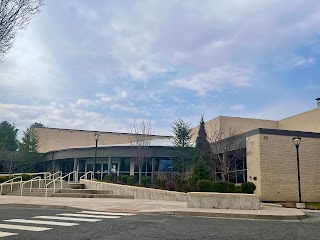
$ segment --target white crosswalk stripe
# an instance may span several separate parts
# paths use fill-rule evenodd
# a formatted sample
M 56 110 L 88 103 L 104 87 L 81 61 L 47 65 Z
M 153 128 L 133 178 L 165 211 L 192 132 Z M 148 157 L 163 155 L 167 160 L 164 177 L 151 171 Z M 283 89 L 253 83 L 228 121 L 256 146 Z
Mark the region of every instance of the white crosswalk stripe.
M 30 231 L 34 231 L 38 232 L 52 229 L 53 228 L 40 227 L 36 227 L 21 225 L 5 224 L 0 224 L 0 228 L 9 229 L 21 230 Z
M 11 236 L 19 234 L 17 233 L 5 232 L 1 232 L 0 230 L 0 238 L 3 237 Z
M 104 215 L 119 216 L 134 216 L 137 214 L 128 213 L 112 212 L 106 212 L 90 211 L 80 211 L 82 212 L 77 212 L 80 213 L 89 214 L 100 215 Z
M 63 216 L 78 217 L 82 217 L 95 218 L 110 219 L 114 219 L 122 217 L 120 216 L 113 216 L 97 215 L 81 214 L 76 214 L 64 213 L 62 214 L 58 214 L 56 215 Z
M 10 222 L 16 224 L 0 224 L 0 229 L 22 230 L 27 231 L 34 231 L 39 232 L 52 229 L 53 228 L 46 227 L 32 226 L 31 224 L 40 225 L 65 226 L 75 226 L 80 224 L 75 222 L 96 222 L 101 221 L 104 219 L 115 219 L 120 218 L 123 216 L 133 216 L 137 215 L 132 213 L 114 212 L 110 212 L 88 211 L 83 211 L 75 213 L 64 213 L 56 214 L 56 216 L 34 216 L 32 220 L 24 219 L 14 219 L 2 220 L 5 222 Z M 0 238 L 5 237 L 12 236 L 20 234 L 18 233 L 6 232 L 0 231 Z M 24 223 L 29 225 L 20 225 L 15 223 Z M 38 218 L 40 220 L 34 220 Z M 52 220 L 58 220 L 56 221 L 50 221 Z
M 61 220 L 74 221 L 91 222 L 95 222 L 100 221 L 103 219 L 99 219 L 79 218 L 65 217 L 55 216 L 36 216 L 32 218 L 47 219 Z
M 11 219 L 9 220 L 5 220 L 3 221 L 10 222 L 25 223 L 45 225 L 49 225 L 62 226 L 72 226 L 79 225 L 78 223 L 62 222 L 46 221 L 33 220 L 21 219 Z

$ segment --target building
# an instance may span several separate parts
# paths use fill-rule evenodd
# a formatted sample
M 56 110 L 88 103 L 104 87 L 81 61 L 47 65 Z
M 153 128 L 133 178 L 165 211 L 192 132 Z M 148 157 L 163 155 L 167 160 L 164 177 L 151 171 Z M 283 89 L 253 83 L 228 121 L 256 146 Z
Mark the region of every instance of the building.
M 235 167 L 231 168 L 234 176 L 231 181 L 243 180 L 253 182 L 257 188 L 255 192 L 261 196 L 261 200 L 266 201 L 298 201 L 298 174 L 296 148 L 293 142 L 293 138 L 297 137 L 301 137 L 301 143 L 299 148 L 302 201 L 320 202 L 320 137 L 320 98 L 317 99 L 317 108 L 278 121 L 233 117 L 220 116 L 205 123 L 208 138 L 211 143 L 218 138 L 214 136 L 220 133 L 217 144 L 232 141 L 229 152 L 239 149 L 244 153 L 244 158 L 237 159 L 235 162 Z M 193 129 L 195 139 L 199 127 Z M 228 129 L 234 130 L 232 136 L 230 141 L 230 135 Z M 219 152 L 216 154 L 229 154 L 224 152 Z
M 101 180 L 105 174 L 122 174 L 133 175 L 138 174 L 138 168 L 135 164 L 135 152 L 131 142 L 135 140 L 135 135 L 128 133 L 107 132 L 52 128 L 35 128 L 39 137 L 40 145 L 38 152 L 43 153 L 46 165 L 46 170 L 52 172 L 61 171 L 64 175 L 76 170 L 78 177 L 79 177 L 90 171 L 93 171 L 94 166 L 97 173 L 95 177 Z M 147 160 L 142 170 L 142 174 L 150 176 L 154 178 L 155 173 L 159 171 L 170 171 L 170 160 L 172 157 L 172 145 L 170 136 L 154 135 L 148 136 L 148 146 L 145 147 L 145 155 Z M 97 149 L 95 136 L 100 136 L 97 140 Z
M 249 181 L 254 183 L 257 188 L 255 192 L 260 195 L 262 201 L 298 201 L 297 154 L 292 138 L 301 137 L 300 154 L 300 168 L 302 201 L 320 202 L 320 196 L 320 98 L 317 98 L 317 108 L 277 121 L 235 117 L 220 116 L 209 121 L 205 124 L 208 137 L 211 142 L 214 153 L 224 155 L 230 159 L 230 155 L 236 153 L 233 164 L 230 168 L 228 180 L 237 183 Z M 47 170 L 52 172 L 61 171 L 65 174 L 74 171 L 80 176 L 92 170 L 96 161 L 96 178 L 102 179 L 105 174 L 138 174 L 138 170 L 135 164 L 135 156 L 133 148 L 130 143 L 133 135 L 129 133 L 105 132 L 66 129 L 50 128 L 36 128 L 41 144 L 39 152 L 44 153 Z M 150 142 L 146 152 L 147 160 L 143 168 L 143 174 L 154 178 L 157 172 L 171 171 L 171 161 L 174 156 L 173 147 L 170 136 L 150 135 Z M 195 141 L 199 127 L 194 127 L 193 132 L 193 137 Z M 222 146 L 228 143 L 224 151 L 214 146 Z M 98 144 L 96 149 L 95 134 L 99 134 Z M 223 173 L 216 169 L 217 177 Z M 219 138 L 215 138 L 214 133 L 219 133 Z

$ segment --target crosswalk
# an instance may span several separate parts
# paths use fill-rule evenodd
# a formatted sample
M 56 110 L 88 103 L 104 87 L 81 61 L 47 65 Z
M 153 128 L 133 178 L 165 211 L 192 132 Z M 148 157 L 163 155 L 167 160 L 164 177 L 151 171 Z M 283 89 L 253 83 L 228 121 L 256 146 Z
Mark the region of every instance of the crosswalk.
M 124 216 L 132 216 L 137 215 L 132 213 L 110 212 L 88 211 L 82 211 L 75 213 L 61 213 L 51 216 L 35 216 L 30 219 L 12 219 L 2 220 L 2 223 L 0 223 L 0 238 L 18 235 L 20 233 L 19 230 L 24 231 L 40 232 L 50 230 L 57 226 L 70 227 L 79 225 L 84 222 L 92 222 L 92 223 L 101 221 L 104 219 L 115 219 L 120 218 Z M 19 232 L 15 232 L 16 229 Z M 27 224 L 29 225 L 22 225 Z

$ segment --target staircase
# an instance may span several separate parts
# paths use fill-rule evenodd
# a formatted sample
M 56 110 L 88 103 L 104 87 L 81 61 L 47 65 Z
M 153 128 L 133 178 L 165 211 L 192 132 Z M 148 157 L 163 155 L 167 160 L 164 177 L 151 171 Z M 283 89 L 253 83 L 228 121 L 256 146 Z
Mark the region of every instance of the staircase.
M 34 184 L 30 190 L 30 183 L 24 187 L 23 186 L 22 192 L 22 196 L 26 196 L 45 197 L 47 191 L 47 197 L 60 197 L 83 198 L 116 198 L 129 199 L 133 199 L 133 196 L 123 195 L 119 195 L 113 194 L 112 190 L 107 190 L 85 189 L 85 185 L 78 182 L 63 181 L 58 180 L 55 184 L 55 191 L 52 184 L 47 184 L 49 185 L 47 189 L 45 187 L 45 183 L 43 179 L 39 182 Z M 11 191 L 5 193 L 6 195 L 21 196 L 21 188 L 16 188 Z M 61 176 L 60 179 L 64 179 Z M 37 181 L 39 180 L 34 180 Z
M 112 190 L 103 190 L 89 189 L 85 189 L 83 184 L 76 182 L 72 182 L 62 181 L 62 188 L 60 188 L 60 182 L 56 186 L 55 193 L 53 187 L 47 187 L 47 197 L 58 197 L 81 198 L 114 198 L 129 199 L 133 199 L 133 196 L 123 195 L 119 195 L 113 194 Z M 39 187 L 33 187 L 30 192 L 30 188 L 23 188 L 22 195 L 25 196 L 30 196 L 45 197 L 46 192 L 46 188 L 42 187 L 38 188 Z M 21 188 L 17 188 L 12 191 L 5 193 L 8 195 L 21 196 Z

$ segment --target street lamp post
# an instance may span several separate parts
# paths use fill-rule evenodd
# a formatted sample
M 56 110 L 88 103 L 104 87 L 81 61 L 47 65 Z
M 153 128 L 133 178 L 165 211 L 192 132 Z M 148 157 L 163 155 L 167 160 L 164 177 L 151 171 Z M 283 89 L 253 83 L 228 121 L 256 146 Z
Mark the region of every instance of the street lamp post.
M 96 142 L 95 149 L 94 164 L 93 169 L 94 179 L 95 177 L 96 164 L 97 152 L 98 140 L 100 135 L 96 133 L 94 134 L 95 144 Z
M 300 175 L 300 171 L 299 154 L 299 147 L 301 142 L 301 138 L 300 137 L 296 137 L 292 139 L 294 144 L 296 148 L 297 163 L 298 179 L 298 183 L 299 199 L 299 203 L 297 204 L 297 208 L 304 208 L 304 205 L 301 200 L 301 190 Z

